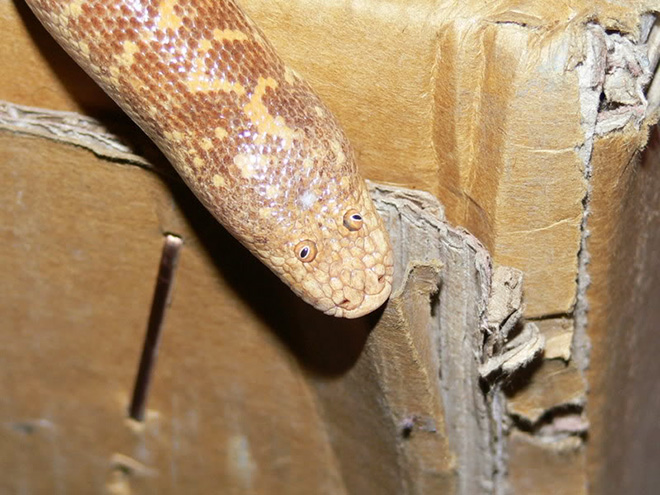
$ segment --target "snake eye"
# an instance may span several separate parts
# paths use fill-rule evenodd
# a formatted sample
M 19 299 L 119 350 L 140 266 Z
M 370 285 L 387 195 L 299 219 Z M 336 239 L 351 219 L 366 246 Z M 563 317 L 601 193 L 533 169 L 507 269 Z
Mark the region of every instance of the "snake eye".
M 294 247 L 294 251 L 298 259 L 304 263 L 310 262 L 314 260 L 317 254 L 317 249 L 316 245 L 313 241 L 309 240 L 305 240 L 300 242 Z
M 356 231 L 360 229 L 363 224 L 363 220 L 362 216 L 358 211 L 354 209 L 349 209 L 345 214 L 343 218 L 343 225 L 350 231 Z

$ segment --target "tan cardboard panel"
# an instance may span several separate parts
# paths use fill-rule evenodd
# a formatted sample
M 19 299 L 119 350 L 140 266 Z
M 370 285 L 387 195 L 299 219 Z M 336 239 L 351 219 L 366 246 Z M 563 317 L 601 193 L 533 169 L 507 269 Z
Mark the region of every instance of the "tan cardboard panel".
M 510 469 L 509 485 L 512 493 L 519 494 L 550 495 L 562 494 L 581 495 L 592 493 L 588 488 L 584 467 L 585 463 L 585 449 L 581 442 L 578 438 L 570 437 L 558 440 L 548 441 L 541 440 L 525 433 L 515 432 L 511 436 L 509 442 Z
M 591 284 L 586 294 L 590 309 L 587 330 L 592 346 L 590 365 L 587 371 L 590 389 L 587 413 L 592 426 L 590 431 L 589 474 L 595 492 L 607 494 L 630 493 L 653 493 L 659 482 L 657 464 L 660 441 L 660 424 L 657 420 L 660 392 L 657 378 L 660 374 L 658 329 L 660 325 L 660 219 L 660 177 L 658 128 L 651 129 L 652 139 L 641 160 L 636 155 L 637 146 L 628 134 L 624 133 L 601 139 L 596 144 L 594 152 L 593 198 L 589 223 L 591 234 L 589 241 Z
M 121 112 L 112 101 L 75 63 L 54 41 L 34 16 L 24 1 L 0 0 L 0 30 L 3 34 L 4 40 L 0 45 L 0 61 L 5 69 L 0 72 L 0 99 L 24 105 L 37 106 L 57 110 L 74 111 L 96 115 Z
M 574 321 L 570 318 L 548 318 L 550 319 L 540 320 L 535 322 L 539 329 L 546 339 L 546 345 L 544 355 L 545 359 L 555 359 L 559 358 L 565 361 L 569 361 L 571 357 L 571 348 L 574 331 Z
M 560 14 L 537 5 L 525 6 L 527 27 L 509 22 L 521 14 L 518 7 L 507 12 L 507 6 L 489 7 L 428 1 L 322 5 L 315 9 L 307 2 L 248 2 L 246 6 L 292 65 L 308 77 L 341 120 L 356 148 L 364 174 L 375 180 L 424 189 L 436 194 L 446 206 L 449 221 L 465 226 L 493 250 L 495 261 L 526 271 L 527 316 L 568 313 L 574 304 L 582 206 L 585 190 L 581 159 L 576 148 L 584 139 L 581 123 L 577 75 L 571 71 L 581 46 L 582 33 L 577 29 L 534 30 L 530 27 Z
M 536 423 L 546 412 L 554 408 L 563 407 L 570 405 L 580 405 L 584 403 L 586 394 L 585 383 L 582 376 L 575 367 L 560 360 L 542 360 L 537 367 L 532 367 L 533 374 L 529 383 L 519 389 L 513 383 L 511 388 L 515 390 L 509 398 L 507 405 L 508 412 L 532 424 Z
M 305 492 L 308 486 L 326 487 L 327 494 L 344 492 L 315 402 L 286 346 L 241 296 L 240 291 L 253 290 L 252 304 L 261 305 L 280 283 L 214 223 L 200 221 L 223 235 L 206 234 L 222 252 L 224 270 L 233 263 L 250 282 L 236 283 L 234 277 L 222 277 L 213 261 L 219 256 L 200 245 L 186 222 L 162 224 L 160 208 L 181 216 L 166 185 L 156 175 L 136 167 L 104 162 L 84 150 L 42 139 L 18 137 L 3 132 L 0 159 L 6 180 L 2 180 L 2 222 L 6 230 L 5 248 L 0 250 L 6 283 L 2 284 L 3 379 L 1 462 L 3 472 L 16 474 L 3 477 L 1 492 L 10 493 L 24 488 L 36 493 L 88 493 L 128 483 L 138 493 L 216 493 L 219 486 L 248 493 Z M 138 427 L 127 420 L 127 408 L 137 367 L 165 230 L 173 225 L 189 245 L 184 246 L 149 402 L 146 426 Z

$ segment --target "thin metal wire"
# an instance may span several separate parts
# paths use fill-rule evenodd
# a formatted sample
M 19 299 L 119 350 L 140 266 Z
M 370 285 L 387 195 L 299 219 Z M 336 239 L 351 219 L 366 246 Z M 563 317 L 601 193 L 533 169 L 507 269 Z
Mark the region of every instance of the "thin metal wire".
M 174 235 L 168 234 L 165 239 L 153 297 L 151 309 L 144 341 L 142 353 L 134 387 L 133 394 L 129 409 L 129 416 L 136 421 L 144 421 L 147 398 L 155 364 L 161 332 L 173 285 L 176 266 L 183 243 L 182 239 Z

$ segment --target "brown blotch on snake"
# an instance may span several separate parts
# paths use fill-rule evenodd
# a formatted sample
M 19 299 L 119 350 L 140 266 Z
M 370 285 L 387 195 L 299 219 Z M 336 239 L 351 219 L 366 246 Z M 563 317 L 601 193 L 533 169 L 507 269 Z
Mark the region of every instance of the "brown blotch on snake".
M 270 43 L 233 0 L 152 1 L 146 0 L 28 0 L 28 4 L 51 34 L 158 145 L 202 203 L 242 243 L 306 301 L 327 314 L 349 318 L 361 316 L 379 307 L 390 295 L 393 259 L 387 233 L 358 172 L 352 149 L 338 123 L 307 84 L 281 61 Z M 306 254 L 295 248 L 302 242 L 309 242 Z

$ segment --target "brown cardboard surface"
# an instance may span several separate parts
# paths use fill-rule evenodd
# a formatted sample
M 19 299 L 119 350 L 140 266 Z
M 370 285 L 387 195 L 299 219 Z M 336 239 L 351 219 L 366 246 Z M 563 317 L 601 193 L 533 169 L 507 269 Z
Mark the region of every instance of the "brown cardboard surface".
M 641 158 L 636 152 L 636 146 L 628 134 L 619 134 L 598 140 L 594 149 L 593 199 L 591 206 L 589 250 L 592 258 L 590 265 L 591 283 L 587 293 L 590 309 L 587 330 L 592 346 L 590 364 L 587 375 L 591 387 L 587 410 L 592 426 L 590 431 L 589 472 L 595 493 L 611 494 L 630 493 L 653 493 L 660 482 L 657 466 L 660 455 L 660 429 L 656 414 L 660 407 L 660 391 L 657 378 L 660 374 L 659 360 L 660 294 L 660 180 L 658 128 L 654 127 L 649 147 Z
M 531 381 L 527 399 L 513 397 L 518 416 L 535 419 L 585 393 L 577 384 L 585 368 L 590 385 L 589 481 L 598 493 L 642 492 L 658 480 L 640 474 L 644 461 L 658 456 L 649 439 L 658 438 L 649 398 L 656 397 L 653 334 L 659 320 L 652 300 L 657 291 L 657 183 L 652 151 L 643 167 L 632 158 L 646 143 L 645 123 L 654 121 L 643 97 L 645 74 L 630 55 L 648 50 L 643 44 L 650 25 L 644 14 L 660 10 L 659 2 L 651 0 L 616 5 L 609 2 L 461 2 L 418 0 L 340 2 L 244 0 L 244 4 L 291 65 L 309 79 L 346 128 L 367 178 L 429 191 L 443 201 L 449 222 L 467 227 L 492 252 L 496 263 L 517 267 L 524 276 L 525 316 L 535 318 L 541 337 L 530 324 L 520 346 L 509 349 L 514 359 L 499 354 L 480 370 L 513 372 L 537 356 L 546 340 L 546 357 L 562 359 L 543 363 Z M 433 465 L 422 460 L 426 436 L 401 444 L 399 425 L 383 402 L 373 362 L 357 359 L 368 346 L 365 328 L 303 330 L 288 323 L 299 318 L 300 308 L 234 246 L 228 260 L 218 263 L 214 253 L 232 241 L 210 235 L 205 215 L 173 199 L 168 188 L 144 171 L 127 189 L 140 205 L 138 213 L 112 212 L 117 223 L 135 230 L 130 250 L 148 250 L 139 261 L 123 261 L 118 229 L 109 228 L 113 242 L 106 243 L 103 212 L 123 200 L 125 175 L 78 177 L 79 168 L 59 180 L 37 170 L 54 161 L 65 163 L 68 152 L 44 143 L 33 150 L 39 158 L 27 176 L 13 175 L 25 188 L 7 187 L 19 233 L 5 264 L 26 263 L 28 269 L 16 279 L 38 301 L 55 301 L 30 313 L 39 329 L 75 289 L 73 283 L 56 293 L 52 284 L 66 273 L 59 260 L 76 257 L 59 252 L 73 240 L 87 243 L 104 266 L 127 264 L 136 278 L 121 279 L 116 286 L 141 303 L 125 307 L 130 322 L 142 321 L 153 280 L 144 274 L 149 261 L 154 272 L 164 231 L 191 232 L 176 289 L 187 295 L 175 299 L 168 325 L 193 330 L 176 334 L 160 351 L 173 363 L 153 392 L 168 420 L 151 419 L 160 430 L 171 432 L 168 446 L 197 437 L 194 415 L 213 402 L 211 424 L 229 425 L 220 456 L 231 487 L 268 491 L 299 475 L 321 483 L 330 490 L 386 493 L 401 490 L 404 467 L 441 474 L 442 487 L 471 493 L 465 479 L 479 480 L 495 463 L 505 473 L 504 461 L 489 450 L 472 469 L 464 463 L 471 443 L 501 447 L 501 437 L 489 430 L 478 394 L 462 410 L 456 396 L 444 403 L 450 445 L 468 430 L 473 433 L 454 454 Z M 0 63 L 13 69 L 0 74 L 0 98 L 27 105 L 99 115 L 131 145 L 102 155 L 125 161 L 135 148 L 134 132 L 115 128 L 116 109 L 63 54 L 36 23 L 22 2 L 0 1 L 0 26 L 8 34 L 0 48 Z M 251 439 L 265 435 L 256 425 L 243 430 L 240 419 L 215 413 L 225 402 L 241 406 L 259 394 L 272 408 L 253 421 L 283 431 L 286 454 L 271 468 L 276 485 L 253 479 L 255 470 L 273 451 L 254 451 Z M 147 486 L 155 476 L 152 465 L 132 452 L 107 450 L 95 458 L 93 444 L 90 456 L 108 472 L 97 485 L 121 492 L 126 486 Z M 47 417 L 29 409 L 11 429 L 11 448 L 47 434 L 50 442 L 34 442 L 42 457 L 34 466 L 42 472 L 70 472 L 70 468 L 43 462 L 60 443 Z M 275 362 L 276 372 L 255 371 L 259 382 L 271 378 L 297 394 L 294 401 L 248 381 L 238 395 L 206 395 L 217 387 L 189 374 L 197 359 L 204 364 L 203 376 L 241 377 L 241 370 Z M 561 450 L 530 455 L 514 435 L 511 447 L 513 487 L 531 487 L 537 474 L 542 486 L 556 478 L 536 471 L 549 455 L 564 468 L 583 461 Z M 128 351 L 107 361 L 90 360 L 78 366 L 101 376 L 108 365 L 110 383 L 124 398 L 138 350 L 127 365 Z M 305 423 L 314 452 L 308 470 L 298 472 L 289 460 L 308 453 L 289 425 L 268 420 L 293 407 L 302 412 L 290 421 Z M 118 336 L 116 299 L 75 316 Z M 80 273 L 81 292 L 72 296 L 75 303 L 102 298 L 116 278 Z M 208 459 L 193 459 L 196 445 L 186 444 L 176 454 L 157 458 L 184 467 L 184 473 L 207 472 Z M 45 364 L 38 360 L 23 368 L 25 390 L 9 379 L 13 391 L 29 402 L 26 390 L 37 386 Z M 298 363 L 334 377 L 354 365 L 360 370 L 345 381 L 305 381 Z M 572 378 L 545 398 L 549 375 L 542 370 L 554 366 L 570 368 Z M 558 327 L 549 322 L 570 319 L 577 313 L 572 349 L 565 342 L 573 330 L 560 331 L 561 345 L 551 345 Z M 201 313 L 194 306 L 213 292 L 228 301 Z M 46 199 L 21 207 L 20 191 L 32 191 L 35 183 Z M 131 427 L 130 432 L 135 451 L 157 441 Z M 584 420 L 561 431 L 575 444 L 582 441 Z M 238 361 L 201 357 L 207 348 L 226 349 Z M 86 334 L 73 333 L 59 349 L 84 346 Z M 5 137 L 13 154 L 37 141 Z M 102 419 L 126 407 L 104 397 Z M 21 126 L 31 118 L 28 111 L 5 129 L 34 135 Z M 8 348 L 18 364 L 22 345 L 31 346 L 32 334 Z M 75 426 L 88 446 L 98 424 Z M 423 433 L 429 423 L 415 415 L 400 415 Z M 61 224 L 46 206 L 52 203 L 60 211 L 76 212 Z M 478 380 L 478 364 L 461 369 L 462 380 Z M 6 455 L 7 469 L 29 464 Z M 71 380 L 60 380 L 52 393 L 64 393 Z M 432 478 L 404 481 L 411 490 Z M 42 269 L 55 270 L 49 280 L 37 280 Z M 23 243 L 26 235 L 38 238 L 37 249 Z M 254 289 L 253 279 L 263 280 L 266 288 Z M 84 161 L 74 153 L 69 161 L 74 166 Z M 445 439 L 433 439 L 434 448 L 443 448 Z M 247 262 L 247 273 L 230 268 Z M 399 387 L 392 386 L 390 397 L 396 402 Z M 469 417 L 456 434 L 461 414 Z M 87 210 L 94 220 L 78 221 Z M 71 415 L 74 405 L 57 406 Z M 467 343 L 478 355 L 477 340 Z M 142 167 L 156 162 L 136 159 Z M 272 334 L 272 326 L 289 329 Z M 70 323 L 53 320 L 59 329 Z M 522 348 L 526 359 L 514 358 Z M 32 221 L 29 211 L 41 209 Z
M 585 495 L 592 492 L 588 491 L 584 467 L 585 463 L 585 449 L 579 439 L 569 437 L 550 443 L 524 433 L 514 432 L 511 437 L 510 442 L 511 455 L 515 459 L 527 459 L 523 462 L 510 464 L 510 486 L 512 493 L 543 495 L 567 494 L 576 495 Z
M 0 466 L 7 475 L 0 482 L 0 491 L 135 493 L 231 493 L 468 493 L 490 482 L 495 448 L 488 407 L 478 385 L 479 346 L 486 328 L 485 313 L 490 286 L 490 263 L 487 253 L 473 236 L 444 224 L 441 206 L 429 195 L 381 186 L 373 188 L 374 198 L 389 224 L 399 263 L 394 297 L 382 314 L 354 321 L 327 318 L 300 302 L 214 222 L 187 190 L 161 166 L 148 167 L 137 157 L 118 164 L 115 145 L 102 154 L 98 137 L 87 144 L 77 135 L 64 139 L 54 113 L 46 114 L 55 131 L 27 127 L 0 133 L 0 166 L 5 178 L 0 189 L 0 203 L 7 242 L 0 254 L 5 276 L 0 302 L 3 374 L 1 407 Z M 144 423 L 126 418 L 163 239 L 170 232 L 184 240 Z M 82 135 L 92 123 L 82 122 Z
M 553 30 L 536 29 L 532 26 L 552 25 L 545 15 L 558 21 L 570 12 L 550 12 L 539 3 L 519 6 L 473 3 L 419 1 L 407 2 L 366 2 L 357 4 L 300 2 L 250 2 L 245 5 L 296 69 L 308 77 L 341 120 L 357 150 L 363 172 L 375 180 L 429 190 L 444 202 L 450 222 L 467 227 L 491 249 L 497 262 L 526 271 L 527 315 L 569 312 L 575 300 L 576 255 L 579 245 L 584 186 L 581 160 L 576 148 L 584 139 L 580 126 L 577 76 L 572 70 L 573 47 L 580 44 L 579 23 Z M 294 47 L 290 39 L 302 40 Z M 588 7 L 577 16 L 587 16 Z
M 171 310 L 168 316 L 146 427 L 137 428 L 125 417 L 142 341 L 164 230 L 174 225 L 161 224 L 159 210 L 176 210 L 168 189 L 153 173 L 96 159 L 87 151 L 35 138 L 19 138 L 5 132 L 2 136 L 2 209 L 8 242 L 2 252 L 5 281 L 2 294 L 3 334 L 3 398 L 2 471 L 17 475 L 3 477 L 1 492 L 11 493 L 22 487 L 36 493 L 52 493 L 58 486 L 66 493 L 101 492 L 118 470 L 129 474 L 131 486 L 140 493 L 173 493 L 204 488 L 196 478 L 202 472 L 208 479 L 221 479 L 229 491 L 239 489 L 263 493 L 296 485 L 291 480 L 312 480 L 332 493 L 342 490 L 323 429 L 317 428 L 318 412 L 295 362 L 261 318 L 246 319 L 246 303 L 218 272 L 203 247 L 197 247 L 186 221 L 179 223 L 177 230 L 188 242 L 182 257 Z M 249 277 L 251 281 L 267 280 L 253 289 L 267 293 L 268 272 Z M 244 276 L 262 268 L 248 257 L 242 263 Z M 289 464 L 286 459 L 303 455 L 310 462 Z M 246 422 L 246 402 L 256 415 Z M 263 435 L 272 435 L 274 443 L 256 441 Z M 223 250 L 224 258 L 231 261 L 231 246 Z M 141 469 L 120 461 L 124 456 Z
M 73 61 L 52 39 L 34 16 L 24 1 L 1 0 L 0 5 L 0 31 L 4 33 L 4 39 L 0 46 L 0 56 L 4 69 L 0 74 L 0 99 L 23 105 L 38 106 L 55 110 L 76 111 L 89 114 L 118 113 L 119 109 L 112 101 Z

